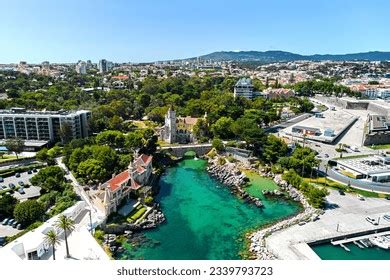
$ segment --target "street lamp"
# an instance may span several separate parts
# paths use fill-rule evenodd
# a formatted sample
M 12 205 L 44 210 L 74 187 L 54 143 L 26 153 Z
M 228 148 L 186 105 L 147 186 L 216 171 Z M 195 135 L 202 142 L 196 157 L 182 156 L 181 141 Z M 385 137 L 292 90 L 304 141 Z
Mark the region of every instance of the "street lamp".
M 92 209 L 90 208 L 88 209 L 89 215 L 90 229 L 88 230 L 92 233 L 93 228 L 92 227 L 92 213 L 91 215 Z

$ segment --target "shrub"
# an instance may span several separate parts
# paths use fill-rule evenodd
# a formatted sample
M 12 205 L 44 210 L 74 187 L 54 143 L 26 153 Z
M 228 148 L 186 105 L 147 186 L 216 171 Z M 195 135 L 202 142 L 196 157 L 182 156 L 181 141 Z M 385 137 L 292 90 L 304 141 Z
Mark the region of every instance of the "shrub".
M 154 204 L 153 203 L 153 199 L 154 201 L 153 197 L 149 196 L 147 196 L 144 200 L 145 204 L 150 205 Z
M 14 216 L 17 221 L 24 225 L 29 225 L 37 221 L 41 220 L 45 212 L 44 206 L 36 200 L 27 200 L 16 205 L 14 211 Z
M 222 141 L 223 140 L 221 140 L 217 138 L 216 138 L 214 139 L 213 139 L 212 143 L 212 147 L 216 149 L 216 151 L 220 152 L 225 150 L 225 147 Z
M 222 157 L 218 158 L 218 164 L 220 165 L 224 165 L 226 162 L 227 161 L 223 158 Z

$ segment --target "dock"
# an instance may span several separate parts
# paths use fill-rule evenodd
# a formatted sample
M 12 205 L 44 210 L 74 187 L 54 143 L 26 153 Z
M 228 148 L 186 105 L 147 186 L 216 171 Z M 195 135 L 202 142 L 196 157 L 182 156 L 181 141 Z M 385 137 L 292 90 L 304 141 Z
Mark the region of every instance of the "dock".
M 390 231 L 384 231 L 386 232 L 375 233 L 364 235 L 354 237 L 350 238 L 343 239 L 335 241 L 331 241 L 331 244 L 334 245 L 339 245 L 353 242 L 354 243 L 356 244 L 359 241 L 363 239 L 368 239 L 372 237 L 390 235 Z

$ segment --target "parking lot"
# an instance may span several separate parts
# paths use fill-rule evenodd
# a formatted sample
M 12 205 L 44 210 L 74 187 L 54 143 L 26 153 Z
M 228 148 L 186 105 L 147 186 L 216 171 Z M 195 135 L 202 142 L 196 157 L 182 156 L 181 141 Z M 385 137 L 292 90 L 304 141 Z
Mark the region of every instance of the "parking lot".
M 0 187 L 1 186 L 9 188 L 10 183 L 14 184 L 17 188 L 14 192 L 13 196 L 19 200 L 25 200 L 31 198 L 38 197 L 40 194 L 40 189 L 42 188 L 35 186 L 31 186 L 30 183 L 31 185 L 30 180 L 36 173 L 28 174 L 28 172 L 22 172 L 24 173 L 20 173 L 20 177 L 12 176 L 4 178 L 4 182 L 0 183 Z M 20 194 L 17 190 L 20 186 L 19 182 L 23 182 L 24 185 L 28 184 L 30 186 L 27 188 L 23 188 L 24 192 L 24 194 Z
M 2 221 L 0 221 L 0 236 L 4 236 L 4 237 L 8 236 L 12 236 L 20 232 L 22 230 L 17 230 L 17 229 L 7 225 L 7 226 L 1 224 Z

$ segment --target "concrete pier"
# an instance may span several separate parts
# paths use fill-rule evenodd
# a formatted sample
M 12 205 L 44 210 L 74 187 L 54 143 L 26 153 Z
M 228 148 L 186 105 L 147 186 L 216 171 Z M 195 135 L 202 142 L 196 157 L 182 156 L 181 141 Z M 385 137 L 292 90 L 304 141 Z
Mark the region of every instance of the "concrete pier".
M 307 244 L 312 244 L 321 241 L 340 240 L 339 244 L 343 244 L 343 236 L 348 236 L 353 243 L 353 238 L 368 232 L 370 235 L 376 231 L 384 233 L 390 231 L 390 223 L 382 218 L 377 226 L 373 225 L 364 219 L 368 216 L 377 219 L 385 214 L 390 214 L 390 201 L 384 199 L 372 198 L 368 198 L 364 201 L 360 201 L 356 195 L 350 194 L 343 196 L 339 195 L 337 191 L 330 190 L 330 194 L 327 198 L 328 202 L 328 207 L 317 221 L 307 223 L 303 225 L 295 225 L 273 234 L 266 239 L 266 246 L 278 259 L 293 260 L 318 259 L 318 257 Z

